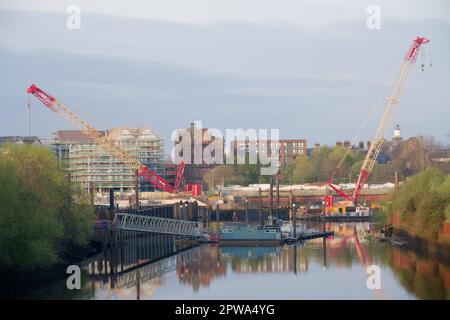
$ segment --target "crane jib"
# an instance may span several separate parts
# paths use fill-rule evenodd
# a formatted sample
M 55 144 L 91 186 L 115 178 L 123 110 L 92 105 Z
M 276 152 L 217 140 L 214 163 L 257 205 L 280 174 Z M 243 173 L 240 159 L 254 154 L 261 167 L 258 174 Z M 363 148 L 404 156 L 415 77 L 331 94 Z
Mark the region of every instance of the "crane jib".
M 387 128 L 394 116 L 399 103 L 399 100 L 407 82 L 412 66 L 416 60 L 422 45 L 430 42 L 430 40 L 424 37 L 416 37 L 413 41 L 409 49 L 406 54 L 390 96 L 388 96 L 387 102 L 384 111 L 377 128 L 375 135 L 371 141 L 370 146 L 363 163 L 357 180 L 353 194 L 351 197 L 330 183 L 332 181 L 336 172 L 334 170 L 330 178 L 326 183 L 328 185 L 339 194 L 348 200 L 352 199 L 353 203 L 357 203 L 361 191 L 364 185 L 368 180 L 378 157 L 385 139 L 384 138 Z
M 108 151 L 112 156 L 116 157 L 126 164 L 138 170 L 138 174 L 142 176 L 156 188 L 166 192 L 173 193 L 175 190 L 168 182 L 143 164 L 136 158 L 121 149 L 109 138 L 98 131 L 92 126 L 82 119 L 67 107 L 59 102 L 53 97 L 42 90 L 33 83 L 26 91 L 34 96 L 48 108 L 70 122 L 76 126 L 85 134 L 90 137 L 103 149 Z
M 352 200 L 355 204 L 357 202 L 361 191 L 364 185 L 367 181 L 373 169 L 384 142 L 384 136 L 390 123 L 394 116 L 399 103 L 400 97 L 405 87 L 413 64 L 418 56 L 421 45 L 430 42 L 430 40 L 423 37 L 416 37 L 410 47 L 406 55 L 397 77 L 397 80 L 393 87 L 393 90 L 387 101 L 382 118 L 381 118 L 377 128 L 376 133 L 372 141 L 360 171 L 358 179 L 352 196 Z

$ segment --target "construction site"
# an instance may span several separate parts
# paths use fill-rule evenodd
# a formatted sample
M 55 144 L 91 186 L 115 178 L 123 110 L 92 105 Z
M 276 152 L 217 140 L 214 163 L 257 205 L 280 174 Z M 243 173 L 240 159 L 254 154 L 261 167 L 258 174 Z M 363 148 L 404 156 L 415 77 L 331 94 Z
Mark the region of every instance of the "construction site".
M 450 2 L 439 0 L 354 1 L 274 0 L 178 0 L 92 1 L 17 0 L 0 2 L 0 261 L 0 300 L 129 300 L 144 300 L 151 304 L 150 312 L 168 319 L 285 318 L 304 313 L 297 300 L 337 300 L 340 307 L 344 300 L 450 300 L 450 194 L 449 59 Z M 414 308 L 398 308 L 400 318 L 415 312 Z M 330 317 L 336 317 L 342 308 L 328 307 Z M 45 302 L 43 315 L 54 310 Z M 124 311 L 122 303 L 112 302 L 112 306 Z M 93 314 L 76 307 L 82 316 Z M 104 316 L 104 308 L 94 308 Z M 13 314 L 23 308 L 12 307 Z
M 79 183 L 90 195 L 92 203 L 98 205 L 108 205 L 112 208 L 123 206 L 140 209 L 144 200 L 146 206 L 159 204 L 170 199 L 173 203 L 187 201 L 194 197 L 204 205 L 210 207 L 225 203 L 222 192 L 209 199 L 202 193 L 203 182 L 200 175 L 200 181 L 184 183 L 185 170 L 192 170 L 200 165 L 191 164 L 191 159 L 169 166 L 165 165 L 163 141 L 148 128 L 118 128 L 106 131 L 98 131 L 57 99 L 33 84 L 26 91 L 33 95 L 51 111 L 72 123 L 79 131 L 57 132 L 53 149 L 59 158 L 64 157 L 69 160 L 68 168 L 72 181 Z M 395 82 L 392 87 L 376 132 L 370 143 L 356 183 L 345 190 L 333 183 L 336 173 L 344 162 L 349 150 L 345 153 L 329 178 L 314 199 L 319 203 L 326 203 L 326 213 L 336 212 L 341 214 L 362 204 L 359 197 L 362 192 L 366 194 L 364 205 L 370 205 L 370 191 L 363 191 L 372 172 L 383 145 L 388 128 L 391 124 L 411 71 L 419 54 L 420 47 L 429 43 L 429 40 L 423 37 L 417 37 L 413 41 L 404 58 Z M 306 140 L 289 140 L 294 147 L 294 156 L 306 156 Z M 273 188 L 275 184 L 278 190 L 278 179 L 271 177 L 269 187 L 270 217 L 274 206 Z M 298 201 L 290 197 L 290 203 L 286 207 L 310 197 L 298 195 Z M 170 183 L 165 179 L 166 167 L 175 179 Z M 239 148 L 249 141 L 234 141 L 234 150 Z M 287 150 L 287 144 L 281 146 L 279 151 L 284 158 Z M 241 205 L 250 200 L 252 195 L 241 196 Z M 262 208 L 262 191 L 259 187 L 259 207 L 260 213 Z M 213 166 L 205 166 L 203 174 Z M 283 168 L 288 164 L 283 157 Z M 114 202 L 114 197 L 125 202 Z M 296 189 L 290 186 L 290 194 Z M 318 201 L 318 197 L 325 197 L 323 201 Z M 390 190 L 386 190 L 382 196 L 388 194 Z M 353 195 L 348 195 L 347 191 L 353 191 Z M 191 135 L 195 128 L 191 125 Z M 72 141 L 76 135 L 77 143 Z M 395 186 L 397 187 L 398 181 L 396 176 Z M 335 195 L 338 201 L 332 201 Z M 280 202 L 278 194 L 277 207 Z

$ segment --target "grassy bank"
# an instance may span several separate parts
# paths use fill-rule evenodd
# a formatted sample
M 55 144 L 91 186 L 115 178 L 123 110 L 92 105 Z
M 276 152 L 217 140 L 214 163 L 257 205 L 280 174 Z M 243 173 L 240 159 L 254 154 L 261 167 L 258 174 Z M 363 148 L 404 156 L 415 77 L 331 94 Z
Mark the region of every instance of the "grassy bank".
M 409 178 L 395 193 L 393 197 L 393 201 L 386 206 L 387 220 L 392 221 L 393 214 L 399 214 L 399 228 L 411 235 L 417 237 L 430 241 L 440 243 L 448 242 L 448 238 L 444 237 L 443 225 L 446 220 L 450 220 L 450 175 L 446 175 L 438 169 L 430 167 L 420 173 Z

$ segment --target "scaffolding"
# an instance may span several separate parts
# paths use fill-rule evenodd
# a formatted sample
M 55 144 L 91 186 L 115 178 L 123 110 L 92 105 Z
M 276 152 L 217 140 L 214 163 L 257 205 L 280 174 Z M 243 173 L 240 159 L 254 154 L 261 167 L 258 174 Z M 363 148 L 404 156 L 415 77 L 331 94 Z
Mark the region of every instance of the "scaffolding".
M 87 142 L 72 144 L 69 149 L 69 167 L 72 181 L 80 183 L 83 188 L 89 192 L 104 193 L 112 189 L 117 192 L 126 193 L 135 192 L 136 188 L 136 171 L 131 168 L 122 161 L 97 144 L 93 142 L 85 141 Z M 134 128 L 123 127 L 105 131 L 104 134 L 108 136 L 121 149 L 134 156 L 139 161 L 160 176 L 165 176 L 164 163 L 164 143 L 162 139 L 154 134 L 152 130 L 148 128 Z M 139 191 L 154 191 L 153 185 L 141 177 L 139 177 Z

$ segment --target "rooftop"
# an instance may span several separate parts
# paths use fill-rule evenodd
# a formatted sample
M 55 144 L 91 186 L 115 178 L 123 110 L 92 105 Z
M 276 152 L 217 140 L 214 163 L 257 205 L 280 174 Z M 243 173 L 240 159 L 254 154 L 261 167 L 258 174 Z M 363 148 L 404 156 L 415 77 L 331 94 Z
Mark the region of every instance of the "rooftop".
M 2 136 L 4 137 L 0 137 L 0 145 L 1 145 L 9 143 L 20 144 L 42 144 L 37 136 Z

